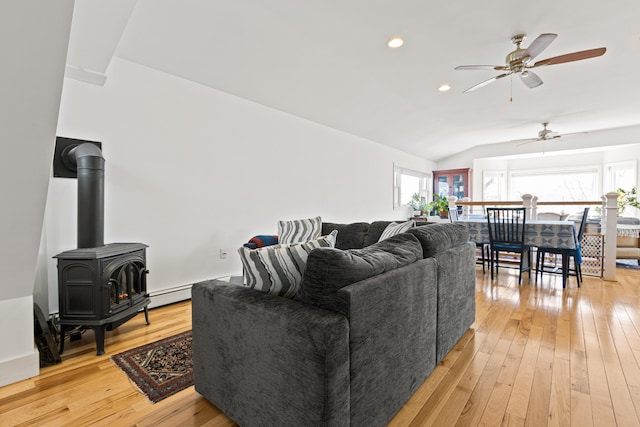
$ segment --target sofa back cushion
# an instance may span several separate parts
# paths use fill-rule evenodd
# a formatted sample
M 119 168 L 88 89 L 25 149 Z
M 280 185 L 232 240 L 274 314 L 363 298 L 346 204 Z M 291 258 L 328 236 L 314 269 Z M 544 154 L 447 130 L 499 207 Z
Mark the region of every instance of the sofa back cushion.
M 342 250 L 353 249 L 360 249 L 371 245 L 378 242 L 383 232 L 392 221 L 375 221 L 370 224 L 365 222 L 360 222 L 348 224 L 343 224 L 322 222 L 322 235 L 326 235 L 333 230 L 338 230 L 338 236 L 335 247 Z
M 465 225 L 454 223 L 435 223 L 437 224 L 418 226 L 406 232 L 416 236 L 422 246 L 423 256 L 425 258 L 431 257 L 438 253 L 445 251 L 453 247 L 464 244 L 469 241 L 469 232 Z
M 338 295 L 338 290 L 346 286 L 403 266 L 410 264 L 422 258 L 422 247 L 416 237 L 410 234 L 404 233 L 392 237 L 362 249 L 354 249 L 345 251 L 333 248 L 322 248 L 314 249 L 309 255 L 297 299 L 303 302 L 347 315 L 346 304 Z
M 369 224 L 365 222 L 360 222 L 348 224 L 342 224 L 323 222 L 322 225 L 322 235 L 325 235 L 336 229 L 338 232 L 335 248 L 346 250 L 347 249 L 358 249 L 364 247 L 365 237 L 367 235 L 369 228 Z

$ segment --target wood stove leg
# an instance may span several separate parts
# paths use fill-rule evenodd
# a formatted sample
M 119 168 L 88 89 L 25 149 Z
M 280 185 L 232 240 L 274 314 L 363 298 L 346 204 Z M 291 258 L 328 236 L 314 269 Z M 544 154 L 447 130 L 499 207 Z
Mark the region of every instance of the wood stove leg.
M 62 353 L 64 349 L 65 328 L 65 326 L 64 325 L 60 325 L 60 343 L 59 354 L 63 354 Z
M 93 327 L 95 338 L 96 343 L 97 351 L 96 355 L 98 356 L 104 354 L 104 346 L 105 330 L 105 326 L 96 326 L 94 327 Z
M 147 325 L 150 325 L 149 317 L 148 312 L 148 307 L 146 306 L 145 305 L 144 310 L 145 320 Z

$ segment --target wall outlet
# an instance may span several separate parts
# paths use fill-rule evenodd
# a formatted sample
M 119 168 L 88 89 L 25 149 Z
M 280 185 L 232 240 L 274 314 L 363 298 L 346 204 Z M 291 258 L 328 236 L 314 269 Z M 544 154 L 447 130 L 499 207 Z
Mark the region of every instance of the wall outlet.
M 225 249 L 220 249 L 219 251 L 219 255 L 220 259 L 226 259 L 227 255 L 227 250 Z

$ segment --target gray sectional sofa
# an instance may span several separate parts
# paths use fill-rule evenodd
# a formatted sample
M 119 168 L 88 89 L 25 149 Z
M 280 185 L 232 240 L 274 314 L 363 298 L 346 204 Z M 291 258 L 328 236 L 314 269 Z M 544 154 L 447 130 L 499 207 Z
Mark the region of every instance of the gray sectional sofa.
M 385 228 L 384 221 L 368 224 L 323 224 L 323 231 L 339 230 L 335 248 L 318 248 L 309 253 L 300 292 L 294 300 L 215 280 L 195 284 L 192 289 L 194 382 L 197 391 L 241 426 L 385 426 L 468 329 L 475 319 L 475 243 L 469 243 L 467 228 L 458 224 L 437 224 L 418 227 L 380 242 L 376 240 Z

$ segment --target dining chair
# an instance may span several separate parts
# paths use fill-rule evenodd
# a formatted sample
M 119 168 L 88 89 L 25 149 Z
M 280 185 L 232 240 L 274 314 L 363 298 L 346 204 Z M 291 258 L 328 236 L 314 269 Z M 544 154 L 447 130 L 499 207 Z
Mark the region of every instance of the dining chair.
M 580 287 L 582 282 L 581 259 L 581 250 L 580 245 L 583 237 L 589 209 L 588 207 L 584 209 L 577 236 L 576 249 L 566 249 L 539 247 L 536 258 L 536 280 L 539 271 L 541 281 L 545 270 L 545 263 L 544 261 L 547 254 L 557 254 L 561 255 L 562 263 L 562 278 L 563 288 L 566 288 L 567 277 L 570 275 L 575 275 L 578 287 Z M 570 269 L 570 262 L 573 257 L 574 269 Z
M 476 264 L 481 264 L 482 266 L 483 274 L 486 273 L 486 265 L 489 260 L 489 246 L 485 243 L 480 243 L 476 242 L 476 247 L 477 251 L 480 250 L 476 254 Z M 460 218 L 460 213 L 456 210 L 450 210 L 449 215 L 452 223 L 458 221 Z
M 537 213 L 537 220 L 555 220 L 559 221 L 563 219 L 563 215 L 559 213 L 551 212 L 540 212 L 542 213 Z
M 522 283 L 522 273 L 527 271 L 530 279 L 531 267 L 531 247 L 525 244 L 525 234 L 526 212 L 524 207 L 518 208 L 486 208 L 490 245 L 489 243 L 490 257 L 491 279 L 494 279 L 494 266 L 497 276 L 499 267 L 500 252 L 516 253 L 520 255 L 519 267 L 518 284 Z

